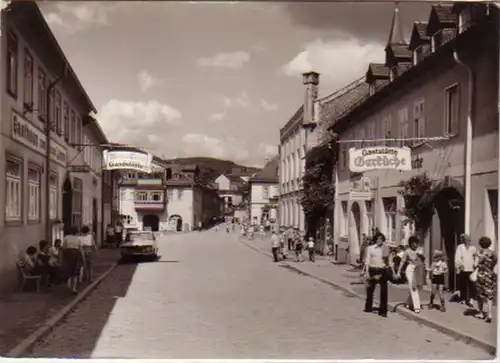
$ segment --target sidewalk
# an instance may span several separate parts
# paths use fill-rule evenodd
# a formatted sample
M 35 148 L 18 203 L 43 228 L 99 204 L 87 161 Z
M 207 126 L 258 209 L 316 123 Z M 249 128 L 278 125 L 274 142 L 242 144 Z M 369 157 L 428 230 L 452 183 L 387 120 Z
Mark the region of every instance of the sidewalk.
M 421 295 L 422 304 L 425 304 L 420 314 L 416 314 L 401 305 L 397 306 L 396 312 L 410 319 L 414 320 L 462 340 L 468 341 L 491 351 L 495 349 L 496 341 L 496 332 L 497 318 L 495 313 L 492 324 L 488 324 L 471 316 L 464 316 L 468 311 L 464 305 L 447 302 L 451 294 L 447 293 L 446 304 L 447 311 L 445 313 L 435 310 L 428 310 L 426 305 L 429 301 L 430 290 L 426 289 Z M 284 264 L 300 272 L 320 280 L 345 292 L 363 299 L 365 298 L 365 289 L 358 270 L 352 271 L 352 266 L 344 264 L 340 265 L 332 264 L 326 256 L 316 256 L 316 263 L 307 262 L 307 254 L 303 254 L 306 260 L 303 264 L 294 262 L 295 255 L 291 250 L 288 259 Z M 408 295 L 408 285 L 389 285 L 389 304 L 393 309 L 396 304 L 404 302 Z M 271 257 L 269 238 L 257 236 L 252 240 L 245 238 L 240 239 L 241 242 Z M 376 298 L 379 291 L 376 291 Z
M 5 356 L 19 344 L 40 328 L 48 325 L 47 321 L 59 313 L 69 304 L 82 298 L 81 295 L 87 292 L 85 288 L 91 285 L 97 285 L 104 274 L 110 271 L 111 267 L 115 266 L 119 258 L 119 249 L 100 249 L 100 257 L 95 259 L 94 266 L 94 282 L 88 286 L 81 287 L 80 292 L 77 296 L 70 294 L 69 289 L 64 284 L 54 287 L 49 292 L 42 287 L 39 293 L 35 292 L 28 286 L 25 292 L 14 292 L 10 295 L 4 298 L 0 299 L 0 355 Z

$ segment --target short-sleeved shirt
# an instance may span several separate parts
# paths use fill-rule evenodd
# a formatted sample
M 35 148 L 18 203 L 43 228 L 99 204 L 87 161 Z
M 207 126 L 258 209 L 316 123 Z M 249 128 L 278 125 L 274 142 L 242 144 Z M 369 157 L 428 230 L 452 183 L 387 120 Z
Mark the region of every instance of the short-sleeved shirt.
M 80 236 L 72 235 L 67 235 L 64 239 L 64 247 L 67 248 L 72 248 L 77 249 L 81 247 L 82 246 L 82 242 L 80 238 Z

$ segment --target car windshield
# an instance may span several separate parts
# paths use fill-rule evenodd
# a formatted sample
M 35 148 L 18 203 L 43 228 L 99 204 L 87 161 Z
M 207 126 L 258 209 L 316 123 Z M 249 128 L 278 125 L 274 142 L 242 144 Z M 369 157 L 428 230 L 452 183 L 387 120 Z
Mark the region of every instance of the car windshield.
M 134 233 L 128 234 L 126 240 L 129 241 L 134 241 L 143 240 L 150 241 L 154 240 L 154 237 L 152 233 L 145 232 L 143 233 Z

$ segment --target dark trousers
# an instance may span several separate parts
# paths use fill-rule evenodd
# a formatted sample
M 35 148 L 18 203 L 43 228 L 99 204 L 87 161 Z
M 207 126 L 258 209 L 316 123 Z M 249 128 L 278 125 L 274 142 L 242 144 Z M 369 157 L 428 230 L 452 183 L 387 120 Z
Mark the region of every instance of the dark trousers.
M 273 258 L 275 262 L 278 262 L 278 255 L 279 247 L 272 247 L 272 252 Z
M 292 240 L 291 238 L 288 238 L 288 250 L 291 251 L 293 249 Z
M 315 253 L 314 249 L 310 248 L 308 249 L 309 259 L 311 262 L 315 262 Z
M 381 285 L 380 286 L 380 305 L 378 313 L 381 315 L 386 315 L 388 308 L 388 278 L 386 269 L 375 268 L 369 267 L 369 276 L 372 276 L 369 280 L 366 292 L 365 311 L 370 312 L 373 310 L 373 302 L 374 292 L 377 284 Z
M 459 273 L 458 280 L 460 295 L 460 300 L 462 301 L 469 302 L 471 298 L 472 299 L 475 299 L 475 284 L 470 279 L 471 272 L 462 271 Z

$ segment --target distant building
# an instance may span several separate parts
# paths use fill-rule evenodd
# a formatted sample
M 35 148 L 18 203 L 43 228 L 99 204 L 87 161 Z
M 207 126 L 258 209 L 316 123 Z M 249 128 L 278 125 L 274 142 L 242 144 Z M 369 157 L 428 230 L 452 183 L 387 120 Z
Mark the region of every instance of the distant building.
M 224 173 L 215 179 L 214 184 L 218 192 L 219 196 L 223 199 L 224 203 L 224 207 L 225 213 L 226 218 L 231 218 L 235 217 L 235 211 L 242 208 L 242 204 L 244 200 L 245 194 L 244 196 L 245 188 L 247 182 L 240 176 L 227 173 L 225 175 Z
M 278 191 L 279 181 L 278 173 L 279 163 L 279 156 L 276 156 L 267 162 L 263 169 L 249 179 L 250 189 L 249 207 L 250 213 L 250 220 L 252 224 L 261 225 L 261 224 L 265 225 L 268 223 L 272 226 L 276 224 L 277 220 L 278 197 L 279 197 Z
M 121 172 L 121 179 L 119 185 L 119 216 L 125 227 L 134 227 L 141 230 L 147 227 L 154 231 L 166 230 L 168 223 L 168 214 L 166 209 L 165 186 L 166 188 L 165 169 L 158 160 L 153 160 L 153 172 L 149 174 L 141 173 L 134 171 L 125 171 Z
M 197 165 L 170 165 L 166 167 L 172 171 L 172 177 L 166 182 L 168 222 L 166 230 L 171 231 L 190 231 L 197 228 L 201 223 L 203 228 L 213 225 L 215 221 L 221 218 L 221 205 L 223 205 L 223 201 L 216 190 L 210 186 L 198 183 L 199 169 Z

